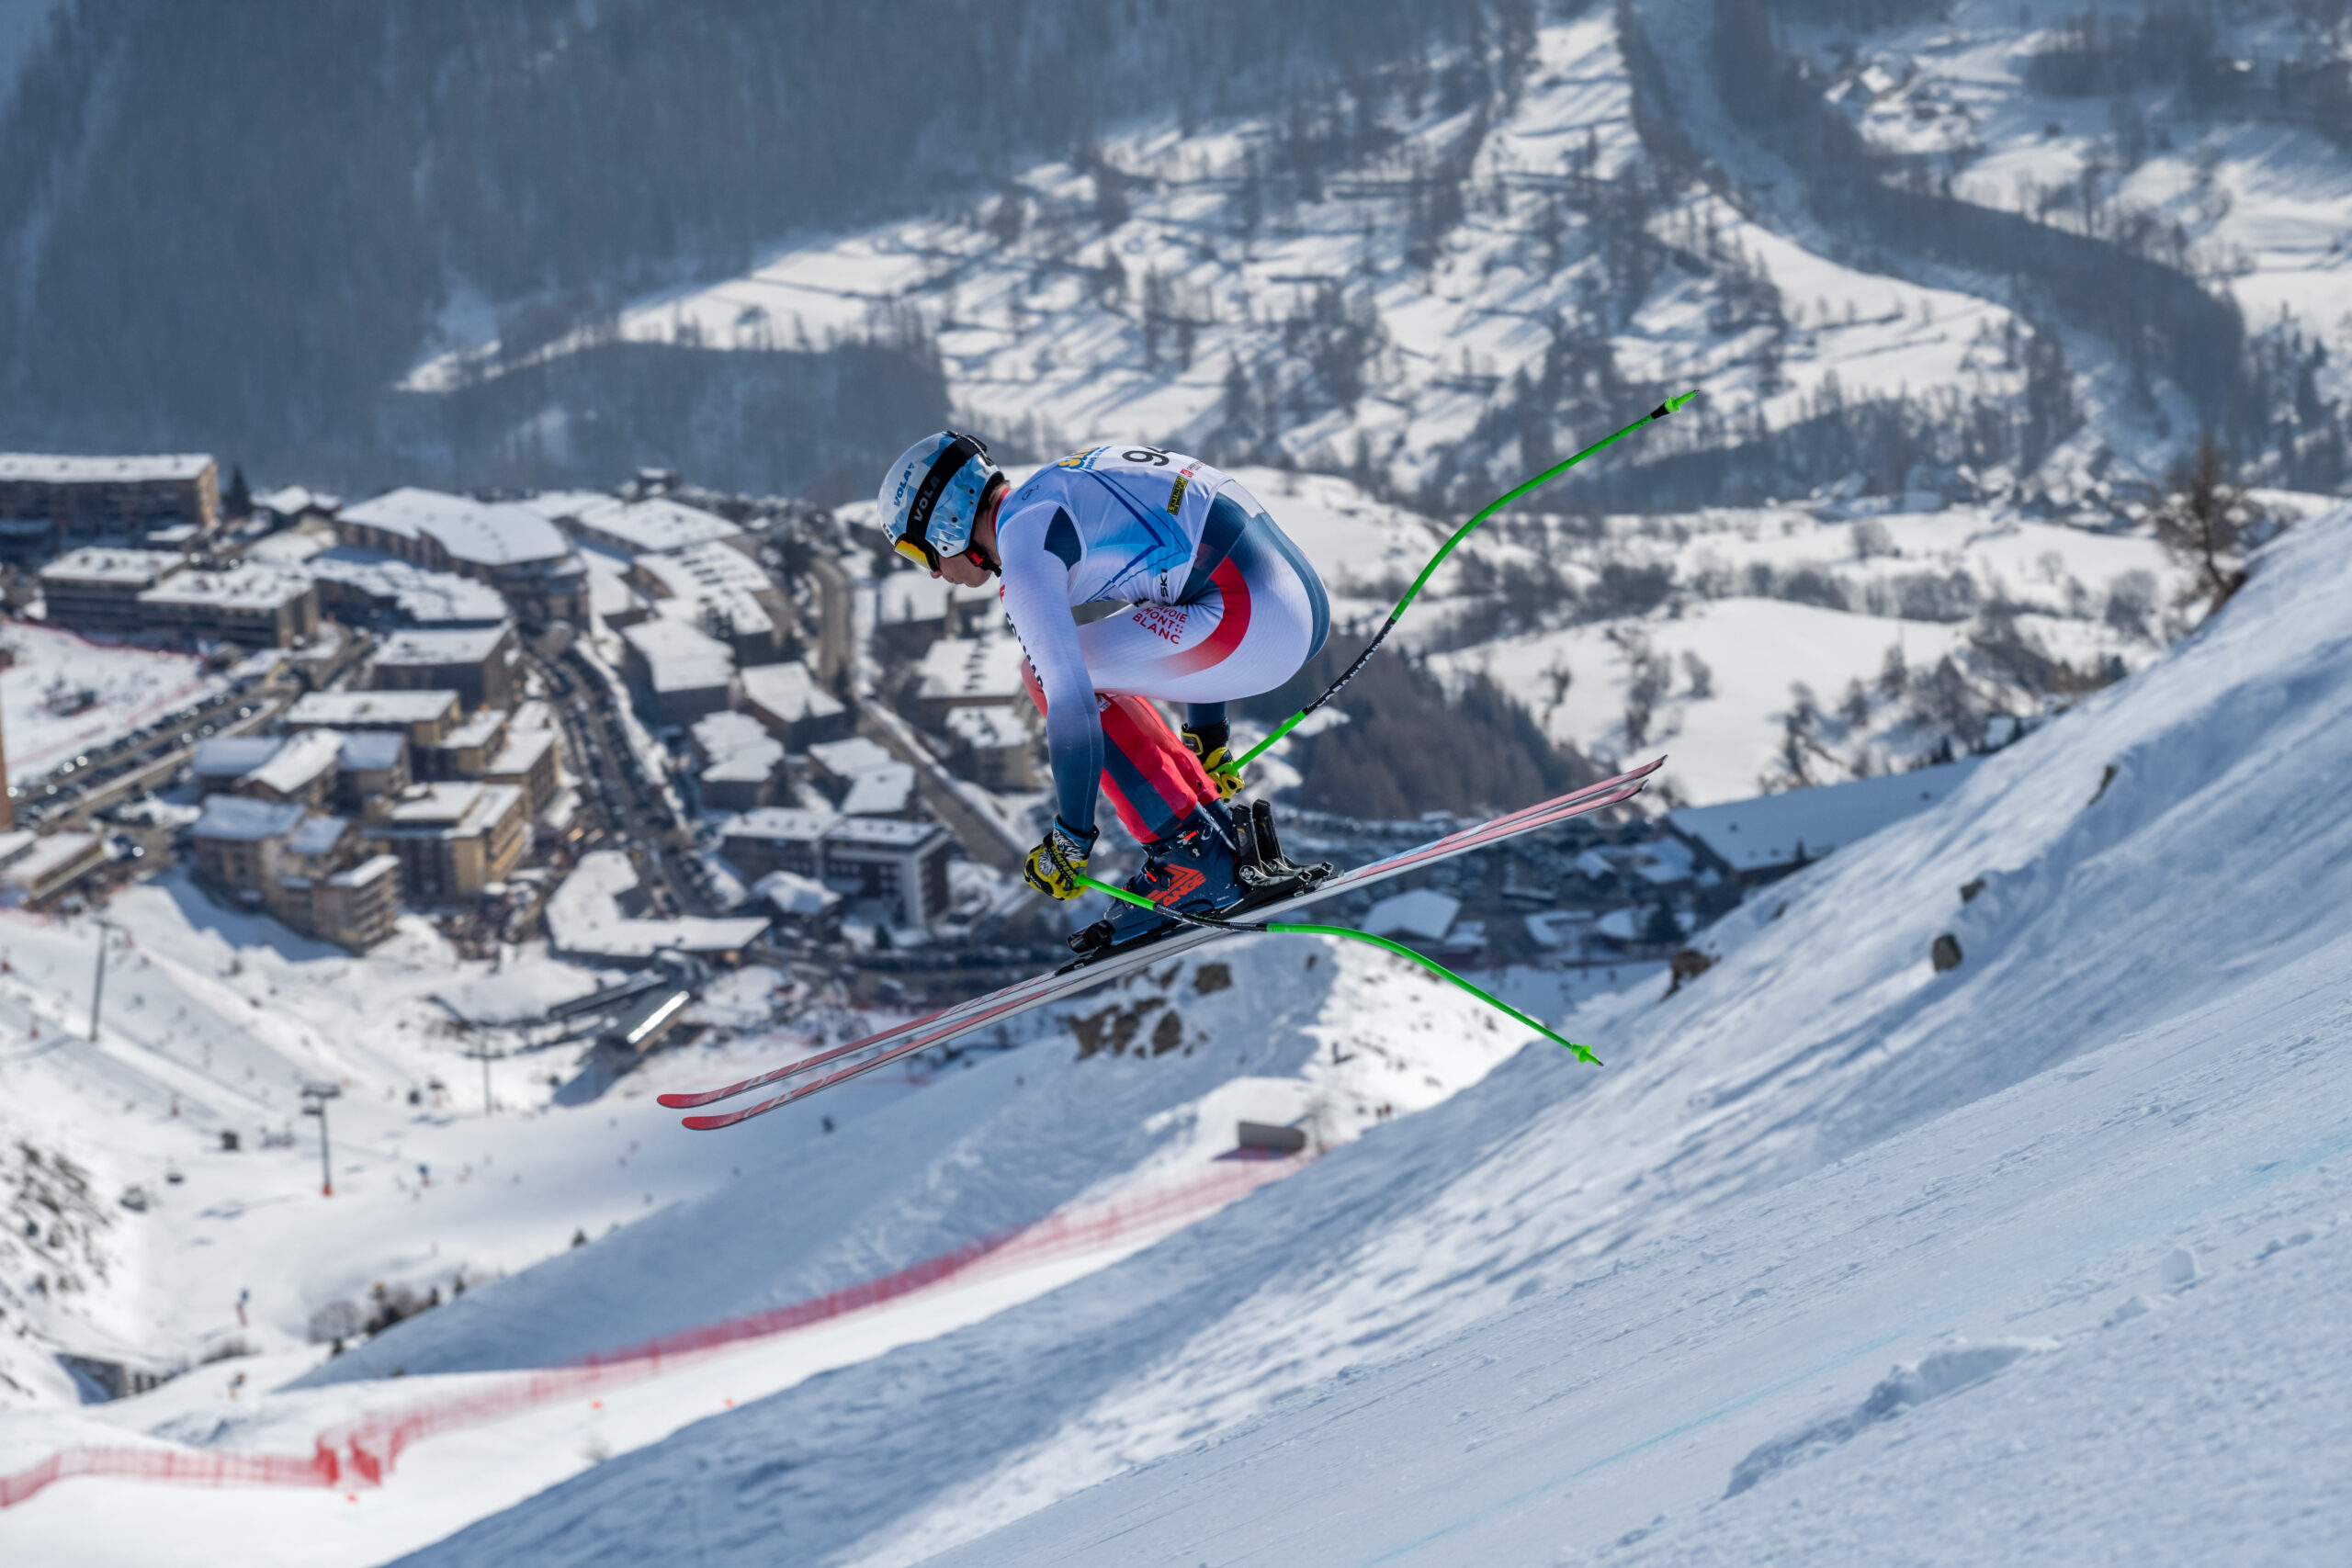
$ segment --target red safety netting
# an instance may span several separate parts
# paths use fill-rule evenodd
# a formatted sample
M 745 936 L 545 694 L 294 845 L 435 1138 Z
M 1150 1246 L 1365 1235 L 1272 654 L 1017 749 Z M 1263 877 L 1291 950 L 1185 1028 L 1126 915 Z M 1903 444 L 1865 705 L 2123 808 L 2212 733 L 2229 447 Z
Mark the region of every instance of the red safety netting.
M 1143 1245 L 1300 1168 L 1305 1156 L 1275 1160 L 1222 1161 L 1147 1191 L 1064 1208 L 1034 1224 L 966 1244 L 902 1269 L 799 1303 L 698 1326 L 564 1366 L 507 1375 L 492 1385 L 364 1416 L 320 1432 L 310 1455 L 254 1454 L 175 1448 L 90 1447 L 63 1450 L 22 1471 L 0 1476 L 0 1508 L 11 1507 L 62 1479 L 88 1476 L 214 1486 L 312 1486 L 384 1483 L 405 1448 L 435 1434 L 482 1425 L 610 1387 L 648 1379 L 734 1346 L 794 1331 L 889 1303 L 950 1280 L 1009 1272 L 1125 1243 Z
M 209 1485 L 288 1485 L 320 1486 L 334 1484 L 341 1468 L 336 1455 L 322 1442 L 311 1456 L 218 1452 L 198 1450 L 92 1447 L 63 1450 L 24 1470 L 0 1477 L 0 1509 L 26 1500 L 54 1482 L 77 1476 L 104 1476 Z

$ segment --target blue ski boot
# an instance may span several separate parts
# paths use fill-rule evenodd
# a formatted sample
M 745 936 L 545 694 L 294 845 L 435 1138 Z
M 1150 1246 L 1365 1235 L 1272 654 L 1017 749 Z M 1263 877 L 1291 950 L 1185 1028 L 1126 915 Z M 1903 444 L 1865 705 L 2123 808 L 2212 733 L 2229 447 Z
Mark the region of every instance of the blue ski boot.
M 1221 804 L 1200 805 L 1168 837 L 1144 845 L 1145 865 L 1125 883 L 1126 889 L 1160 906 L 1211 916 L 1241 902 L 1246 893 L 1239 881 L 1233 819 Z M 1170 917 L 1116 901 L 1108 916 L 1068 939 L 1073 951 L 1084 956 L 1132 943 L 1137 939 L 1159 934 L 1182 923 Z

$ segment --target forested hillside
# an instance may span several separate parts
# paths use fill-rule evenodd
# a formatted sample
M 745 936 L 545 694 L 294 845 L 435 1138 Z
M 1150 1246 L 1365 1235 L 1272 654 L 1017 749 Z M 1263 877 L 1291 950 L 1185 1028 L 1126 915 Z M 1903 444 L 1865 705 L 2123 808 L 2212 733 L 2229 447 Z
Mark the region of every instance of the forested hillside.
M 1038 155 L 1064 155 L 1123 116 L 1263 108 L 1299 82 L 1346 79 L 1487 28 L 1492 9 L 1469 0 L 1310 0 L 1276 6 L 1136 0 L 917 0 L 878 7 L 736 0 L 673 6 L 642 0 L 514 0 L 488 7 L 458 0 L 258 0 L 227 8 L 158 0 L 74 0 L 21 51 L 19 85 L 0 118 L 0 415 L 14 446 L 205 447 L 362 482 L 428 455 L 465 467 L 481 425 L 505 411 L 471 402 L 406 412 L 389 389 L 423 352 L 492 331 L 514 353 L 646 291 L 736 271 L 789 231 L 906 211 Z M 931 419 L 936 376 L 913 359 L 844 402 L 819 385 L 831 372 L 781 364 L 762 372 L 685 365 L 686 397 L 742 403 L 732 423 L 752 433 L 779 416 L 825 431 Z M 573 372 L 606 389 L 640 373 L 626 364 Z

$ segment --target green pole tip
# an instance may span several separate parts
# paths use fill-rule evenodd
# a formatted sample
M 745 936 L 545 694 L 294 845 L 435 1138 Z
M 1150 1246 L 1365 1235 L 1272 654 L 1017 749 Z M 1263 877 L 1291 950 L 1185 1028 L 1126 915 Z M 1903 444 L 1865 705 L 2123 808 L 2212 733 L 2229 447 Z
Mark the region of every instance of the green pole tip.
M 1668 399 L 1665 406 L 1669 413 L 1678 411 L 1697 396 L 1695 389 Z

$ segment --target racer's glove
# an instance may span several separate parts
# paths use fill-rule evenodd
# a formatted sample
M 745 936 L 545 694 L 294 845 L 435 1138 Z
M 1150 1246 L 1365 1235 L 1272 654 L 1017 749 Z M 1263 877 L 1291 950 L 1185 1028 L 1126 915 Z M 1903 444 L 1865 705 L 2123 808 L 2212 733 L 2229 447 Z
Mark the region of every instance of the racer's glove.
M 1039 846 L 1029 852 L 1024 872 L 1025 880 L 1035 888 L 1058 900 L 1075 899 L 1087 890 L 1078 879 L 1089 862 L 1097 834 L 1090 830 L 1081 835 L 1057 817 Z
M 1243 782 L 1239 764 L 1230 750 L 1228 724 L 1222 722 L 1195 727 L 1187 724 L 1181 731 L 1183 743 L 1200 763 L 1216 788 L 1220 801 L 1229 800 L 1240 791 Z

